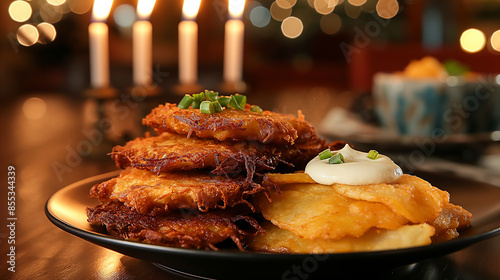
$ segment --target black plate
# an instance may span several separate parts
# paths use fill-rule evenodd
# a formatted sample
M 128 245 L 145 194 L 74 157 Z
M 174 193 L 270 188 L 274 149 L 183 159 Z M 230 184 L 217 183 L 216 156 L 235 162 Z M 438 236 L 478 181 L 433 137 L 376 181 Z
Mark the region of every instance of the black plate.
M 363 266 L 363 273 L 385 271 L 402 265 L 415 263 L 426 259 L 442 256 L 462 249 L 477 242 L 500 234 L 500 208 L 484 207 L 489 201 L 499 201 L 500 189 L 491 186 L 478 183 L 474 185 L 473 181 L 433 174 L 424 174 L 420 176 L 433 182 L 448 182 L 453 188 L 443 188 L 450 192 L 453 202 L 461 205 L 473 213 L 472 227 L 462 232 L 459 238 L 449 241 L 418 247 L 403 249 L 369 252 L 329 254 L 282 254 L 251 252 L 242 252 L 230 249 L 214 251 L 174 248 L 122 240 L 112 237 L 93 228 L 87 223 L 86 207 L 98 205 L 98 201 L 89 197 L 89 189 L 95 184 L 116 176 L 119 172 L 111 172 L 86 179 L 70 185 L 58 191 L 47 201 L 45 211 L 50 221 L 63 230 L 93 243 L 129 256 L 153 262 L 163 267 L 193 275 L 214 278 L 226 278 L 230 275 L 238 275 L 239 279 L 260 277 L 284 279 L 305 279 L 312 275 L 317 276 L 333 275 L 337 276 L 345 274 L 352 276 Z M 458 202 L 453 200 L 454 195 L 458 198 Z

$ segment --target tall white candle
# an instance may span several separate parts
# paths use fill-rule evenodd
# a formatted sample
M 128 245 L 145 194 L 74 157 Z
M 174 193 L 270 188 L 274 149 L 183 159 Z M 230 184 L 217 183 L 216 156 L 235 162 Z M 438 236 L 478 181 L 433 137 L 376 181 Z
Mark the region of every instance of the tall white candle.
M 244 28 L 242 20 L 232 19 L 226 22 L 225 27 L 224 56 L 224 60 L 223 77 L 225 82 L 233 83 L 242 81 L 243 57 Z
M 182 84 L 197 84 L 197 62 L 198 26 L 195 20 L 200 6 L 201 0 L 184 0 L 182 11 L 183 19 L 178 26 L 179 38 L 178 48 L 179 66 L 179 82 Z
M 139 86 L 146 85 L 150 85 L 152 82 L 152 25 L 149 21 L 141 20 L 134 23 L 133 28 L 133 81 L 135 85 Z
M 137 15 L 139 20 L 134 23 L 133 28 L 133 81 L 136 86 L 150 85 L 152 82 L 152 38 L 152 24 L 148 21 L 154 7 L 156 0 L 139 0 L 137 6 Z
M 109 50 L 108 31 L 108 27 L 105 22 L 107 20 L 112 4 L 113 0 L 95 0 L 92 13 L 92 22 L 89 26 L 89 52 L 90 60 L 91 82 L 91 86 L 94 88 L 104 88 L 109 87 Z
M 242 81 L 243 59 L 244 26 L 244 24 L 241 20 L 245 4 L 245 0 L 229 0 L 229 14 L 231 18 L 226 22 L 225 27 L 224 50 L 224 59 L 223 78 L 225 82 L 232 83 L 237 83 Z
M 179 80 L 181 84 L 197 84 L 197 45 L 198 27 L 196 21 L 185 20 L 181 21 L 178 27 L 179 37 Z
M 105 23 L 101 22 L 94 22 L 89 25 L 89 46 L 91 81 L 91 86 L 94 88 L 104 88 L 109 87 L 109 54 L 108 31 L 108 27 Z

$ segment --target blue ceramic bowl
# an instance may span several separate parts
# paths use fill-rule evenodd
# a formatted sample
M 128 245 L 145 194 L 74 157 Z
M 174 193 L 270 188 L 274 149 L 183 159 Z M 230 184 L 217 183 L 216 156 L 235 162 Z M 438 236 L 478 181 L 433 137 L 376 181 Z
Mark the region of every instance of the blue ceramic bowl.
M 405 135 L 427 137 L 440 136 L 446 134 L 465 134 L 476 133 L 494 130 L 500 121 L 499 104 L 495 106 L 495 102 L 500 102 L 499 91 L 499 86 L 493 79 L 479 75 L 473 79 L 466 80 L 462 77 L 451 76 L 444 79 L 410 79 L 402 75 L 379 73 L 374 76 L 373 96 L 374 96 L 376 112 L 381 125 L 390 133 L 398 135 Z M 494 113 L 498 114 L 497 118 Z

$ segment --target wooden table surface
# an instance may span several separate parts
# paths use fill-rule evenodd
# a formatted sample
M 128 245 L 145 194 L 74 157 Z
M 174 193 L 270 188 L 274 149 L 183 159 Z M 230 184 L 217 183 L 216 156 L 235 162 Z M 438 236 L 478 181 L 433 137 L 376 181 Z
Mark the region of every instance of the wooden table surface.
M 25 102 L 27 96 L 1 105 L 0 118 L 3 134 L 0 151 L 1 169 L 4 186 L 0 193 L 2 197 L 2 214 L 0 236 L 1 253 L 0 274 L 2 279 L 184 279 L 187 277 L 162 270 L 149 262 L 126 256 L 90 243 L 72 235 L 54 226 L 45 216 L 44 207 L 50 196 L 58 190 L 74 182 L 117 169 L 107 154 L 113 144 L 100 139 L 99 130 L 92 130 L 97 126 L 88 126 L 92 121 L 93 106 L 82 99 L 69 98 L 63 95 L 37 94 L 43 101 Z M 391 279 L 500 279 L 500 235 L 451 254 L 394 270 L 384 275 Z M 475 188 L 466 179 L 461 186 L 450 186 L 440 176 L 430 177 L 431 183 L 449 188 L 452 195 L 456 193 L 452 200 L 458 202 L 467 201 L 468 195 Z M 492 188 L 479 198 L 469 203 L 472 207 L 471 211 L 482 211 L 500 205 L 499 189 Z M 113 111 L 127 118 L 133 116 L 132 111 L 140 107 L 138 103 L 124 102 L 125 106 Z M 9 216 L 7 200 L 15 195 L 15 213 Z M 8 192 L 8 177 L 15 177 L 15 194 Z M 117 127 L 117 129 L 130 129 L 130 136 L 134 134 L 132 127 L 137 124 L 131 122 L 129 127 Z M 15 173 L 8 174 L 9 165 L 13 167 Z M 238 279 L 238 275 L 228 275 L 228 279 Z M 11 246 L 15 246 L 14 251 L 16 257 L 12 258 Z M 16 228 L 7 227 L 12 221 Z M 8 263 L 9 259 L 15 259 L 15 263 Z M 16 244 L 9 244 L 13 239 Z

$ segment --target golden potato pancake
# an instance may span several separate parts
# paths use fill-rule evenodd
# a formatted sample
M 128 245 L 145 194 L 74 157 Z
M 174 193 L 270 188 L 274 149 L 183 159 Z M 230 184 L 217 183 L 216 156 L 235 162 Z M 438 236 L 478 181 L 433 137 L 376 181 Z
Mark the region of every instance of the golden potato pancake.
M 243 173 L 245 170 L 253 175 L 254 171 L 272 170 L 280 161 L 281 152 L 278 148 L 264 145 L 253 142 L 237 142 L 227 141 L 223 142 L 211 139 L 201 139 L 194 136 L 187 139 L 185 135 L 173 134 L 165 132 L 158 136 L 141 138 L 130 141 L 124 146 L 115 146 L 111 154 L 116 163 L 119 168 L 126 168 L 131 166 L 135 168 L 148 170 L 155 173 L 165 172 L 179 170 L 212 169 L 214 174 L 236 174 Z
M 381 203 L 389 207 L 396 213 L 406 218 L 413 223 L 419 223 L 430 222 L 437 218 L 443 207 L 449 200 L 449 194 L 434 187 L 426 181 L 415 176 L 405 174 L 395 182 L 388 184 L 382 184 L 362 185 L 356 186 L 341 184 L 333 184 L 332 186 L 335 191 L 340 194 L 353 199 Z
M 326 253 L 339 253 L 369 251 L 385 250 L 396 249 L 427 245 L 431 243 L 431 237 L 434 233 L 434 228 L 428 224 L 406 225 L 390 230 L 372 228 L 363 235 L 359 237 L 345 237 L 338 239 L 328 239 L 318 238 L 314 240 L 302 238 L 287 230 L 275 226 L 269 223 L 262 224 L 266 234 L 258 234 L 248 239 L 248 247 L 252 250 L 279 253 L 313 253 L 317 254 Z
M 191 136 L 192 134 L 202 138 L 207 138 L 216 139 L 222 141 L 228 140 L 233 141 L 256 141 L 263 144 L 282 144 L 307 143 L 315 137 L 317 137 L 313 127 L 309 123 L 305 121 L 303 115 L 299 112 L 298 118 L 293 116 L 267 111 L 260 113 L 250 111 L 251 105 L 246 104 L 244 110 L 226 109 L 218 113 L 210 114 L 204 114 L 198 109 L 180 109 L 174 104 L 167 103 L 152 110 L 143 120 L 143 124 L 151 127 L 160 132 L 168 132 Z
M 260 196 L 253 201 L 256 208 L 268 220 L 282 229 L 286 229 L 303 238 L 314 240 L 318 238 L 331 239 L 337 239 L 347 236 L 360 237 L 372 227 L 390 229 L 395 229 L 408 223 L 407 219 L 395 213 L 386 205 L 376 202 L 360 201 L 338 194 L 332 187 L 318 184 L 303 183 L 301 184 L 292 184 L 280 185 L 280 194 L 273 192 L 269 194 L 271 202 L 264 196 Z
M 265 189 L 257 184 L 248 182 L 243 178 L 237 178 L 233 179 L 222 176 L 211 175 L 203 172 L 192 171 L 165 173 L 157 175 L 148 171 L 132 168 L 127 168 L 117 177 L 93 186 L 90 191 L 91 197 L 98 198 L 101 202 L 118 201 L 122 202 L 129 208 L 142 214 L 162 214 L 170 210 L 185 209 L 197 209 L 201 211 L 208 211 L 208 209 L 232 207 L 241 204 L 251 205 L 246 199 L 249 195 L 263 191 Z
M 201 248 L 217 250 L 217 244 L 227 239 L 231 239 L 239 249 L 244 250 L 241 241 L 243 237 L 247 237 L 263 231 L 256 220 L 246 215 L 251 211 L 232 209 L 218 210 L 204 213 L 196 210 L 186 211 L 176 211 L 160 216 L 150 216 L 138 213 L 118 202 L 112 202 L 94 207 L 87 208 L 88 221 L 93 225 L 104 225 L 108 233 L 123 239 L 147 243 L 187 248 Z M 245 229 L 238 226 L 243 222 Z
M 128 142 L 123 146 L 115 146 L 111 152 L 111 156 L 119 168 L 132 167 L 151 171 L 157 174 L 164 172 L 180 170 L 209 169 L 213 174 L 220 175 L 246 173 L 248 180 L 252 178 L 255 172 L 261 172 L 273 170 L 280 167 L 302 167 L 319 152 L 331 146 L 338 147 L 345 142 L 335 142 L 327 145 L 324 141 L 320 141 L 291 146 L 287 145 L 279 146 L 258 144 L 257 142 L 235 141 L 221 141 L 210 139 L 201 139 L 195 136 L 188 138 L 184 135 L 173 134 L 165 132 L 157 136 L 138 138 Z

